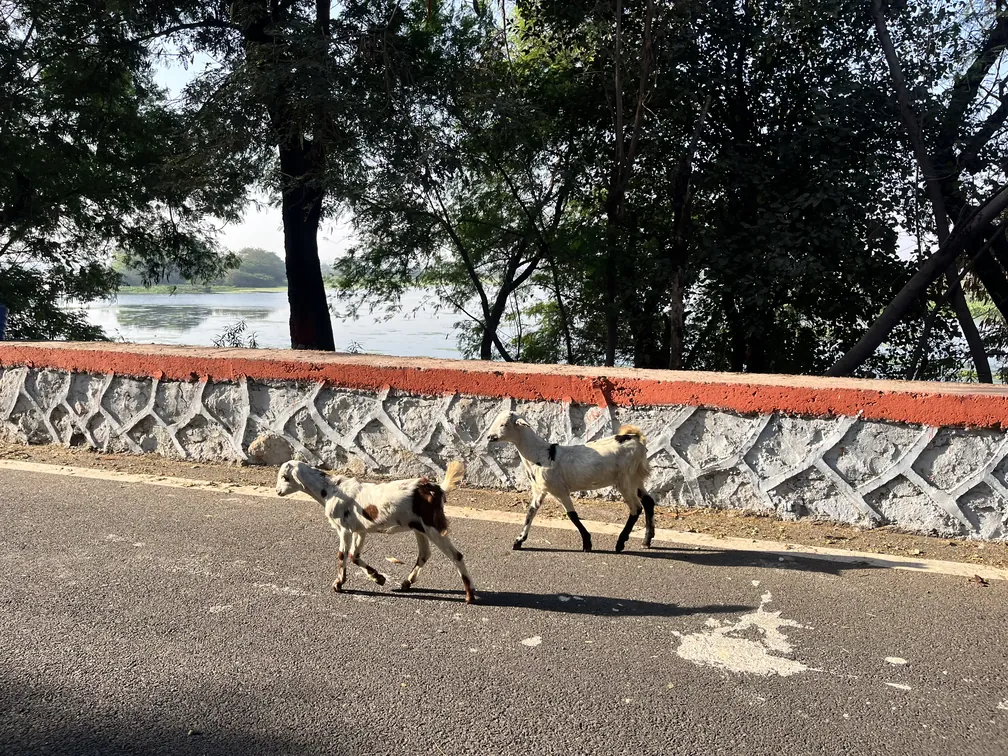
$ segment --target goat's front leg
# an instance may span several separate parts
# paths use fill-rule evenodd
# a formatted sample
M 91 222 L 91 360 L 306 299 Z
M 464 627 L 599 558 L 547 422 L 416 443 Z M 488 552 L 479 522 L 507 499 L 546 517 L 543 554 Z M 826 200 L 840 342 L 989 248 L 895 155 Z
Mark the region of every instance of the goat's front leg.
M 642 508 L 642 503 L 635 490 L 623 490 L 621 492 L 625 500 L 630 512 L 626 523 L 617 540 L 615 548 L 615 552 L 619 553 L 623 551 L 630 534 L 640 515 Z
M 562 495 L 554 494 L 564 508 L 568 517 L 578 530 L 582 539 L 582 551 L 587 552 L 592 552 L 592 542 L 590 534 L 580 521 L 569 493 L 563 493 Z
M 360 554 L 365 538 L 365 533 L 355 533 L 353 537 L 353 541 L 350 553 L 350 559 L 356 566 L 360 567 L 373 582 L 380 586 L 384 585 L 386 581 L 385 576 L 366 563 L 360 558 Z
M 337 577 L 332 586 L 334 591 L 339 592 L 344 584 L 346 579 L 346 559 L 350 551 L 352 543 L 352 532 L 345 528 L 340 527 L 338 530 L 340 541 L 340 547 L 337 555 L 338 563 Z
M 538 509 L 545 497 L 545 491 L 538 491 L 533 489 L 523 528 L 520 535 L 515 541 L 512 549 L 517 550 L 521 549 L 529 534 L 530 528 L 535 517 Z

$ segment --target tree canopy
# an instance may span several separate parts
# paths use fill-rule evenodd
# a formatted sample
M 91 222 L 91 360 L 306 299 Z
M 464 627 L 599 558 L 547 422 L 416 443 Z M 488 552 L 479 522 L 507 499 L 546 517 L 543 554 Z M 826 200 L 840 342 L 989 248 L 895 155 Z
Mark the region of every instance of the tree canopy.
M 237 261 L 218 249 L 208 216 L 236 220 L 247 181 L 233 166 L 190 159 L 199 136 L 190 129 L 184 116 L 170 107 L 163 92 L 154 84 L 150 55 L 136 40 L 148 28 L 145 21 L 116 6 L 66 0 L 45 3 L 18 0 L 0 3 L 0 180 L 0 301 L 9 306 L 8 338 L 94 338 L 102 336 L 73 305 L 108 295 L 119 283 L 111 258 L 116 250 L 150 283 L 173 272 L 185 278 L 212 280 Z
M 458 337 L 467 355 L 490 359 L 620 364 L 643 367 L 986 380 L 1008 351 L 1008 244 L 1004 236 L 1008 101 L 1008 19 L 994 7 L 939 0 L 698 0 L 625 4 L 620 0 L 518 0 L 513 4 L 410 2 L 328 4 L 253 0 L 211 5 L 162 1 L 127 12 L 60 1 L 52 11 L 18 2 L 4 31 L 4 60 L 18 61 L 24 85 L 8 87 L 0 137 L 18 157 L 3 197 L 5 244 L 35 245 L 18 275 L 73 278 L 56 295 L 85 299 L 112 285 L 108 266 L 79 267 L 112 244 L 134 256 L 149 281 L 172 269 L 184 276 L 216 277 L 236 260 L 216 255 L 204 217 L 233 217 L 246 186 L 268 191 L 282 212 L 293 347 L 334 348 L 318 252 L 318 235 L 327 221 L 346 213 L 358 238 L 331 278 L 354 314 L 377 308 L 395 311 L 409 287 L 426 287 L 433 305 L 459 314 Z M 209 59 L 172 107 L 149 81 L 152 61 L 170 51 L 184 60 Z M 87 185 L 83 200 L 32 216 L 33 237 L 12 225 L 47 195 L 46 175 L 53 191 Z M 85 253 L 62 266 L 55 262 L 72 237 Z M 80 321 L 53 334 L 88 335 Z M 72 47 L 71 64 L 51 51 Z M 67 152 L 58 166 L 44 156 Z

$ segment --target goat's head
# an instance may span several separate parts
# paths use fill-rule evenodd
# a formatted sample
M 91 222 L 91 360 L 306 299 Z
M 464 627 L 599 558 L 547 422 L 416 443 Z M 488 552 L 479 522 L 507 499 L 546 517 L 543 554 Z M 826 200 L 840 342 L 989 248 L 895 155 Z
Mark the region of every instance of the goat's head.
M 284 496 L 295 492 L 302 491 L 324 503 L 331 493 L 331 489 L 339 484 L 341 478 L 337 477 L 332 479 L 323 471 L 297 460 L 290 460 L 282 465 L 278 472 L 276 491 L 279 496 Z
M 503 411 L 497 417 L 492 424 L 487 434 L 487 440 L 490 442 L 504 442 L 513 440 L 518 428 L 522 426 L 526 427 L 530 427 L 526 420 L 516 413 L 512 411 Z

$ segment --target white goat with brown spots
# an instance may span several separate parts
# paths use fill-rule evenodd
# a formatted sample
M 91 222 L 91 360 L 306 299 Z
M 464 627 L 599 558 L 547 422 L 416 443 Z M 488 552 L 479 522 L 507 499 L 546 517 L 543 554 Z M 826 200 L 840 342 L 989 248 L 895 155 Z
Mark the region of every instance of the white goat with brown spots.
M 643 507 L 646 522 L 643 544 L 649 548 L 654 534 L 654 500 L 643 486 L 650 473 L 645 437 L 638 428 L 628 425 L 621 426 L 616 435 L 580 445 L 560 445 L 543 440 L 524 418 L 514 412 L 504 411 L 496 418 L 486 436 L 490 442 L 511 442 L 516 446 L 531 483 L 532 494 L 522 532 L 512 547 L 519 550 L 527 539 L 535 514 L 548 493 L 558 500 L 581 535 L 583 551 L 592 551 L 591 536 L 579 519 L 571 498 L 571 492 L 592 490 L 612 486 L 621 493 L 629 509 L 629 517 L 617 540 L 615 551 L 622 552 Z
M 447 537 L 448 523 L 444 510 L 445 495 L 460 483 L 464 474 L 464 464 L 457 460 L 449 464 L 440 485 L 424 478 L 402 480 L 375 484 L 325 472 L 300 461 L 291 460 L 283 464 L 278 473 L 276 491 L 280 497 L 301 490 L 322 504 L 331 526 L 339 532 L 338 573 L 333 585 L 334 590 L 340 591 L 345 581 L 347 556 L 379 585 L 384 585 L 386 577 L 362 560 L 360 555 L 366 535 L 370 533 L 395 533 L 413 529 L 417 541 L 418 554 L 415 566 L 399 589 L 404 590 L 411 588 L 431 554 L 430 542 L 434 543 L 454 564 L 462 579 L 467 604 L 474 600 L 473 587 L 461 554 Z

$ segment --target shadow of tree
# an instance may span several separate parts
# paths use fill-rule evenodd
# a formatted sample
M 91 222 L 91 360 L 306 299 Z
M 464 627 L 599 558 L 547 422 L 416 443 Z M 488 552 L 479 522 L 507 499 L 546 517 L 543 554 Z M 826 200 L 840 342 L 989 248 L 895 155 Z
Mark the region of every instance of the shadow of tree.
M 155 720 L 139 721 L 132 719 L 91 723 L 71 722 L 60 716 L 42 716 L 37 712 L 30 722 L 12 723 L 10 717 L 0 715 L 0 754 L 23 756 L 180 756 L 255 756 L 309 754 L 313 749 L 282 737 L 230 731 L 201 732 L 177 727 Z M 338 756 L 338 751 L 328 751 Z

